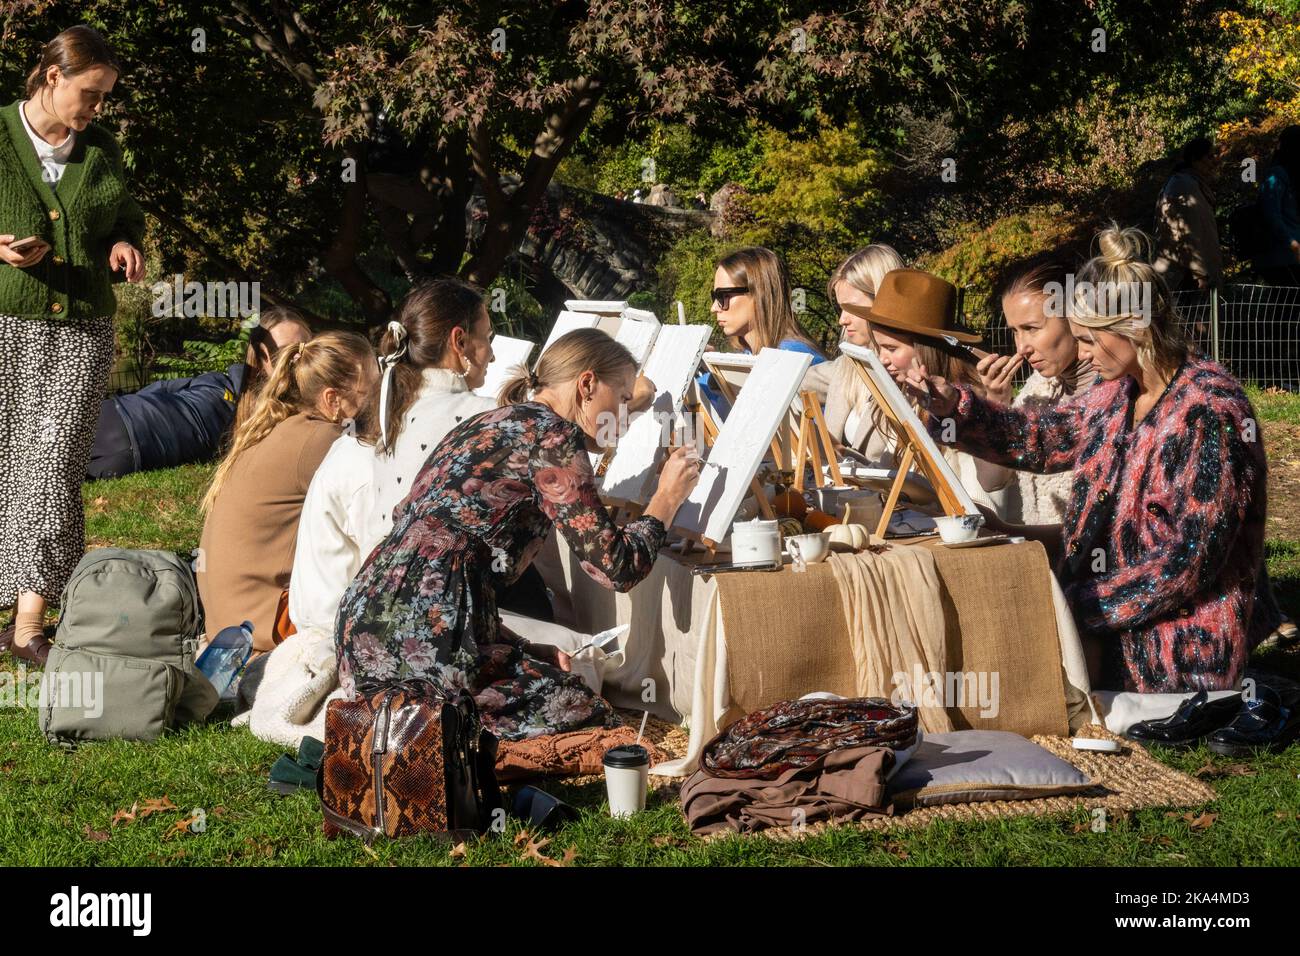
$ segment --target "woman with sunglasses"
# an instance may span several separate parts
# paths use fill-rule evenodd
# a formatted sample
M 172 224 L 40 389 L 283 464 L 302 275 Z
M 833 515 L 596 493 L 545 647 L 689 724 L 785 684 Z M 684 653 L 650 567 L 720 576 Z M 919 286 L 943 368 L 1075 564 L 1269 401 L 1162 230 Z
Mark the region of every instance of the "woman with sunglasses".
M 785 265 L 773 251 L 760 247 L 746 247 L 731 253 L 718 262 L 715 273 L 711 310 L 733 349 L 749 354 L 756 354 L 763 348 L 768 347 L 811 354 L 815 365 L 825 362 L 825 358 L 800 327 L 792 307 L 790 282 Z M 725 413 L 729 406 L 718 392 L 710 374 L 705 372 L 697 381 L 711 404 Z

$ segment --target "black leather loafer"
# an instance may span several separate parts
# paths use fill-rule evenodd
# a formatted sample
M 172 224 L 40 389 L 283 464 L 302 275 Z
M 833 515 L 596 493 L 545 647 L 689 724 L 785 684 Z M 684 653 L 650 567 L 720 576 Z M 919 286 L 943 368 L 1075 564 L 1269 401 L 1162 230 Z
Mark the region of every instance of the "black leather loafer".
M 1286 706 L 1280 694 L 1272 687 L 1257 685 L 1253 699 L 1241 701 L 1239 712 L 1230 723 L 1210 735 L 1207 745 L 1212 752 L 1223 756 L 1244 757 L 1262 750 L 1277 752 L 1285 749 L 1300 736 L 1300 713 L 1295 708 Z
M 1124 736 L 1144 744 L 1157 744 L 1178 749 L 1194 747 L 1199 741 L 1230 722 L 1241 708 L 1242 698 L 1236 695 L 1210 701 L 1206 690 L 1202 690 L 1183 702 L 1172 716 L 1163 719 L 1143 721 L 1131 726 Z

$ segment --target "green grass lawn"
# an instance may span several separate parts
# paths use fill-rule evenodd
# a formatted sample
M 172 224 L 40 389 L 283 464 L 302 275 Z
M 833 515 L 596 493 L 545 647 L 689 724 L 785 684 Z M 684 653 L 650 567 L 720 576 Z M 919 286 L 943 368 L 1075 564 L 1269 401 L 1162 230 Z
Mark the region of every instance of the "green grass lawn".
M 692 838 L 678 809 L 675 786 L 654 792 L 645 815 L 622 822 L 605 814 L 603 785 L 548 784 L 546 788 L 584 810 L 582 818 L 542 844 L 512 823 L 504 834 L 452 853 L 432 839 L 413 839 L 367 848 L 354 839 L 325 840 L 315 796 L 309 792 L 282 799 L 264 789 L 270 765 L 282 751 L 219 719 L 148 744 L 117 742 L 89 745 L 69 754 L 47 744 L 38 733 L 35 712 L 21 707 L 0 708 L 0 865 L 299 864 L 544 865 L 543 860 L 593 865 L 1214 865 L 1300 865 L 1300 747 L 1247 761 L 1214 758 L 1203 748 L 1183 755 L 1159 751 L 1158 758 L 1186 772 L 1200 773 L 1218 792 L 1209 825 L 1190 826 L 1182 814 L 1154 808 L 1109 821 L 1104 832 L 1092 832 L 1088 812 L 991 822 L 937 823 L 925 830 L 878 833 L 842 826 L 795 841 L 735 837 L 707 842 Z M 193 466 L 85 486 L 88 544 L 173 549 L 187 554 L 198 544 L 201 522 L 196 505 L 211 467 Z M 1300 608 L 1300 541 L 1274 538 L 1269 545 L 1269 566 L 1287 607 Z M 1300 400 L 1255 395 L 1261 418 L 1282 423 L 1300 423 Z M 1300 652 L 1274 651 L 1256 658 L 1262 666 L 1300 678 Z M 201 810 L 202 832 L 177 827 Z M 1273 507 L 1295 507 L 1274 499 Z

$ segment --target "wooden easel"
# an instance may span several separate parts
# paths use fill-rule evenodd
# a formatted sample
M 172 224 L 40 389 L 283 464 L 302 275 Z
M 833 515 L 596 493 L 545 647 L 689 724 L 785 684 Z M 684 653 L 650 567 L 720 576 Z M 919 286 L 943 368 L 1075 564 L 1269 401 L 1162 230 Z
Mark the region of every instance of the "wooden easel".
M 945 514 L 951 516 L 967 514 L 966 509 L 946 479 L 933 464 L 923 450 L 924 446 L 908 422 L 896 416 L 890 404 L 860 362 L 853 360 L 852 364 L 856 373 L 868 388 L 894 435 L 896 447 L 903 450 L 895 478 L 890 487 L 876 531 L 877 536 L 884 537 L 907 475 L 914 464 L 930 483 Z
M 822 454 L 826 459 L 830 472 L 830 482 L 841 487 L 844 483 L 834 442 L 830 435 L 821 406 L 814 392 L 804 390 L 800 392 L 802 411 L 793 465 L 794 471 L 793 487 L 798 492 L 803 492 L 804 486 L 805 464 L 810 465 L 814 474 L 815 488 L 823 484 Z

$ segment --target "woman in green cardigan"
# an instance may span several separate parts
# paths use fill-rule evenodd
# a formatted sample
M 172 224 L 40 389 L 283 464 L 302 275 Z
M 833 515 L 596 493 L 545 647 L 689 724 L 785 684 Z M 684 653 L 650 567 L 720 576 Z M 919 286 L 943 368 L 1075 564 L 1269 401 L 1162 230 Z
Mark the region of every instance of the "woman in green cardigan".
M 43 667 L 50 648 L 41 631 L 46 604 L 58 596 L 85 548 L 81 486 L 114 353 L 114 274 L 134 283 L 143 280 L 143 214 L 128 192 L 119 148 L 110 134 L 93 123 L 121 71 L 106 41 L 90 27 L 76 26 L 61 33 L 44 47 L 40 63 L 27 79 L 26 98 L 0 109 L 0 607 L 15 606 L 14 624 L 0 635 L 0 650 Z

